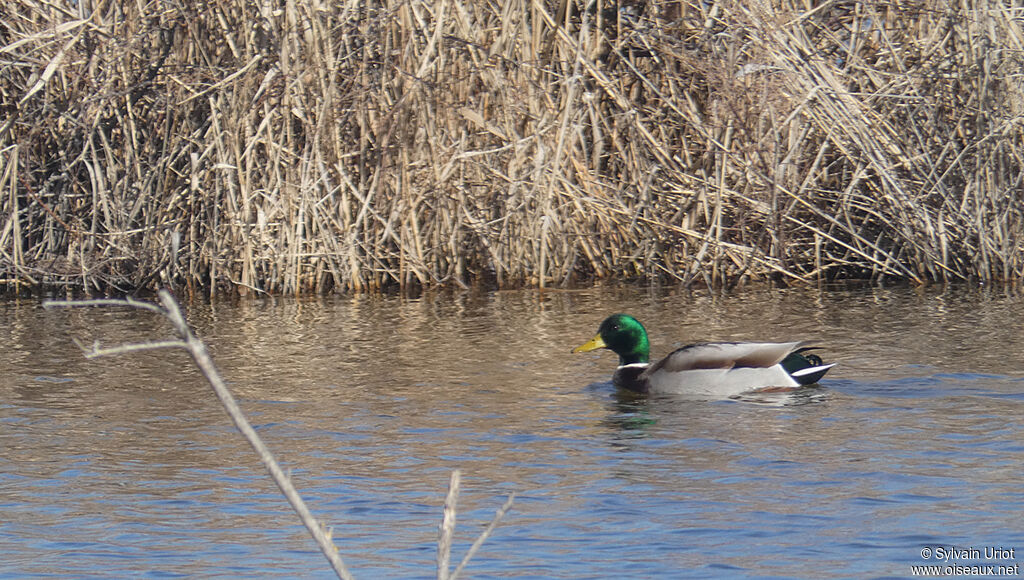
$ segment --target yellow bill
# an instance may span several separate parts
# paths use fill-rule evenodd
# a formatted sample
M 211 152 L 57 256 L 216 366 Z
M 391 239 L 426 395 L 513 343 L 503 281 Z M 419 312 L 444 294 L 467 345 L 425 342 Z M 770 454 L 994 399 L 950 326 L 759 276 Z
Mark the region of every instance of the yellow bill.
M 602 348 L 607 348 L 607 347 L 600 334 L 599 334 L 586 343 L 573 349 L 571 353 L 583 353 Z

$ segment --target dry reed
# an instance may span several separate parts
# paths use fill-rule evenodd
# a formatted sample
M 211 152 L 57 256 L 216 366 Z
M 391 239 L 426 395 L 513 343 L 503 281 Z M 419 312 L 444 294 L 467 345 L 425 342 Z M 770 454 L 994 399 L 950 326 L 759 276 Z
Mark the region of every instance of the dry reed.
M 0 183 L 0 277 L 9 284 L 72 285 L 103 292 L 172 285 L 194 291 L 297 293 L 452 285 L 560 285 L 609 276 L 732 286 L 752 279 L 799 283 L 838 279 L 1009 280 L 1024 276 L 1024 208 L 1021 184 L 1024 39 L 1021 9 L 999 2 L 711 2 L 653 0 L 645 3 L 446 0 L 366 3 L 298 0 L 275 4 L 214 0 L 197 4 L 12 0 L 0 20 Z

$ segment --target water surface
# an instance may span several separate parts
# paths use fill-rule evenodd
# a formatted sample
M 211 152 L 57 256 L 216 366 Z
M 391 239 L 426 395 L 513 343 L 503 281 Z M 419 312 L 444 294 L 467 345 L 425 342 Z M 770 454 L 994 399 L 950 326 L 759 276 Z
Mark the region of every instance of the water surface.
M 454 560 L 458 561 L 510 492 L 517 493 L 516 505 L 466 570 L 471 577 L 623 578 L 792 577 L 910 577 L 914 564 L 1015 565 L 1024 557 L 922 559 L 923 548 L 1024 548 L 1022 468 L 1024 461 L 1024 300 L 1017 293 L 985 289 L 874 289 L 847 291 L 754 291 L 728 296 L 651 289 L 607 288 L 573 292 L 504 292 L 454 295 L 276 300 L 192 305 L 187 314 L 262 437 L 293 476 L 315 514 L 331 526 L 342 556 L 357 578 L 433 578 L 438 523 L 450 471 L 463 470 Z M 0 328 L 6 346 L 0 372 L 0 577 L 118 578 L 123 577 L 332 577 L 331 571 L 183 352 L 153 351 L 87 361 L 71 339 L 108 344 L 169 337 L 169 325 L 145 313 L 113 309 L 46 312 L 35 301 L 0 304 Z M 570 349 L 592 337 L 604 315 L 630 311 L 648 325 L 655 356 L 695 340 L 817 340 L 826 360 L 840 363 L 817 388 L 719 401 L 624 397 L 608 383 L 616 358 L 607 351 L 571 356 Z

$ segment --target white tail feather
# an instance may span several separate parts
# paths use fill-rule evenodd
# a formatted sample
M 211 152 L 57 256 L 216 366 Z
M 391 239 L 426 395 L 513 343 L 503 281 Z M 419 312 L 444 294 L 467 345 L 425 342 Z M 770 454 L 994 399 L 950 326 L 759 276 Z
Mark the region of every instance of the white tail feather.
M 832 368 L 837 363 L 832 363 L 832 364 L 810 367 L 798 370 L 789 374 L 794 377 L 799 377 L 811 374 Z

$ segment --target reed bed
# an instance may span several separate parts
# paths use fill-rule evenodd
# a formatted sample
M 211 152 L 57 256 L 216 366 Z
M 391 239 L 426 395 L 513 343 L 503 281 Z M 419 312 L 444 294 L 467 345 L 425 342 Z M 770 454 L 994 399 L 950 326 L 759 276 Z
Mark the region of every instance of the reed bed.
M 1022 192 L 1024 85 L 1024 8 L 995 1 L 841 2 L 761 2 L 505 0 L 384 0 L 375 3 L 293 0 L 277 3 L 211 0 L 202 3 L 11 0 L 0 18 L 0 277 L 7 285 L 66 285 L 104 293 L 177 285 L 193 292 L 295 293 L 451 286 L 562 286 L 611 277 L 731 286 L 757 280 L 791 284 L 847 279 L 931 281 L 1020 279 L 1024 273 L 1024 208 Z

